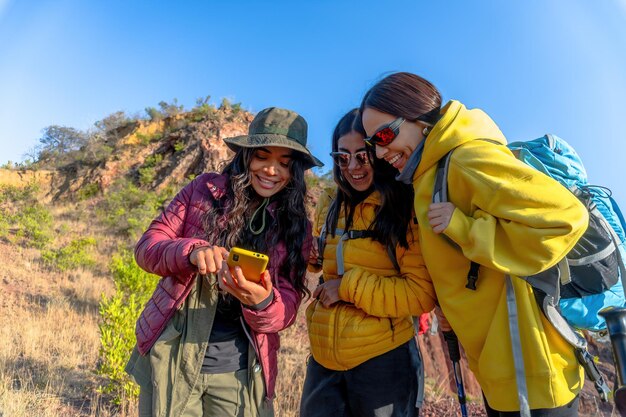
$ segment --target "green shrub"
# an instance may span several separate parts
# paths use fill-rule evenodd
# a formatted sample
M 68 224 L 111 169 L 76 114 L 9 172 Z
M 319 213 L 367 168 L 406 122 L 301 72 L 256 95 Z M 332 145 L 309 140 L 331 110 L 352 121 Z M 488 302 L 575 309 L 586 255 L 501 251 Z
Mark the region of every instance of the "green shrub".
M 27 246 L 43 247 L 51 238 L 51 228 L 52 220 L 50 215 L 44 207 L 37 202 L 36 195 L 38 188 L 37 184 L 31 183 L 25 187 L 7 186 L 0 186 L 0 237 L 8 240 L 13 243 L 17 243 Z
M 139 177 L 139 181 L 141 185 L 147 185 L 151 184 L 154 180 L 156 176 L 156 171 L 155 167 L 163 160 L 163 156 L 160 154 L 153 154 L 146 158 L 142 167 L 138 169 Z
M 23 187 L 20 187 L 9 185 L 0 186 L 0 205 L 4 203 L 8 203 L 33 202 L 37 201 L 36 195 L 39 190 L 39 186 L 36 182 L 32 182 L 27 185 Z
M 72 269 L 93 267 L 96 263 L 90 251 L 91 248 L 95 247 L 96 241 L 93 237 L 74 240 L 61 248 L 54 250 L 49 250 L 43 251 L 42 256 L 45 262 L 57 268 L 62 271 L 66 271 Z
M 163 137 L 163 133 L 161 132 L 155 132 L 151 134 L 136 133 L 136 136 L 139 142 L 139 144 L 143 145 L 147 145 L 150 143 L 158 141 Z
M 146 106 L 145 111 L 150 121 L 157 121 L 162 119 L 166 116 L 157 109 L 153 107 L 147 107 Z
M 153 167 L 159 164 L 163 159 L 163 155 L 161 154 L 152 154 L 154 155 L 149 155 L 145 160 L 143 166 L 146 167 Z
M 52 228 L 53 218 L 49 211 L 42 205 L 37 203 L 29 207 L 22 207 L 18 213 L 14 217 L 18 230 L 16 236 L 21 238 L 24 245 L 42 249 L 53 240 L 53 232 Z
M 85 185 L 79 189 L 77 195 L 79 200 L 81 201 L 86 200 L 95 196 L 99 193 L 100 189 L 99 185 L 96 183 L 92 183 Z
M 134 329 L 135 323 L 143 307 L 150 297 L 155 288 L 159 278 L 140 269 L 135 262 L 131 251 L 125 250 L 114 256 L 111 263 L 111 269 L 117 292 L 109 298 L 102 296 L 99 309 L 102 320 L 100 325 L 101 345 L 99 352 L 100 363 L 98 373 L 107 377 L 107 382 L 99 388 L 101 392 L 113 394 L 114 402 L 119 404 L 123 398 L 131 399 L 138 397 L 139 389 L 130 379 L 123 369 L 130 357 L 135 341 Z
M 185 143 L 181 140 L 180 140 L 174 143 L 174 152 L 179 152 L 185 148 Z
M 115 232 L 134 239 L 147 228 L 150 222 L 157 214 L 158 210 L 162 207 L 165 200 L 172 197 L 171 190 L 165 190 L 160 194 L 150 191 L 143 190 L 128 180 L 123 179 L 116 182 L 105 196 L 102 202 L 96 209 L 96 214 L 98 218 Z
M 147 185 L 151 184 L 154 180 L 156 176 L 156 172 L 154 167 L 142 167 L 138 169 L 139 177 L 139 183 L 142 185 Z
M 191 110 L 192 117 L 192 121 L 197 122 L 201 121 L 205 119 L 210 119 L 210 120 L 214 118 L 216 114 L 216 108 L 206 102 L 205 103 L 201 103 L 196 107 Z
M 10 223 L 10 218 L 0 210 L 0 239 L 7 239 L 9 235 L 10 226 L 11 222 Z

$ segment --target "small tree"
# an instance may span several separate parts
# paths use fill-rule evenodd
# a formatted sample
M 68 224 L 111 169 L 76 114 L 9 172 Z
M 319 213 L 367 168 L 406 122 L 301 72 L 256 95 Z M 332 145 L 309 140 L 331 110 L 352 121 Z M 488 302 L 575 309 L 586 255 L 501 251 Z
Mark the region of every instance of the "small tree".
M 210 104 L 209 103 L 209 101 L 211 97 L 212 96 L 208 95 L 207 96 L 203 98 L 201 97 L 196 99 L 196 106 L 199 107 Z
M 184 110 L 184 106 L 182 105 L 178 105 L 178 102 L 176 98 L 172 99 L 172 103 L 168 103 L 162 100 L 159 104 L 160 110 L 161 108 L 161 113 L 166 115 L 167 116 L 174 116 L 183 112 Z
M 95 127 L 107 135 L 111 132 L 113 132 L 119 128 L 124 126 L 128 124 L 131 120 L 124 111 L 118 111 L 113 113 L 101 120 L 94 123 Z
M 145 111 L 150 121 L 156 121 L 160 120 L 164 118 L 164 114 L 154 107 L 147 107 L 146 106 Z
M 78 150 L 87 143 L 88 139 L 87 134 L 74 128 L 56 125 L 52 125 L 43 129 L 43 135 L 39 140 L 39 145 L 36 149 L 38 162 L 59 166 L 69 161 L 67 155 L 74 151 Z

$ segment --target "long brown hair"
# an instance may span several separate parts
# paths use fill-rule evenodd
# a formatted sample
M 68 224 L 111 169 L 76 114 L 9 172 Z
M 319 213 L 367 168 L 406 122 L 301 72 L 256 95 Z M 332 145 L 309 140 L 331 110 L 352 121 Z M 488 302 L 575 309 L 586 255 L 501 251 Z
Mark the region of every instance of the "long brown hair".
M 441 104 L 441 94 L 434 85 L 425 79 L 415 74 L 404 72 L 399 72 L 389 75 L 378 82 L 365 94 L 360 107 L 361 114 L 365 108 L 370 108 L 411 121 L 422 121 L 432 126 L 438 121 Z
M 225 195 L 203 215 L 203 226 L 209 243 L 223 246 L 229 249 L 235 246 L 242 246 L 247 249 L 266 253 L 280 241 L 284 242 L 287 252 L 287 258 L 283 263 L 280 273 L 289 279 L 302 297 L 311 294 L 304 282 L 307 261 L 302 254 L 302 248 L 307 231 L 308 221 L 305 208 L 306 184 L 304 178 L 305 162 L 300 153 L 293 151 L 289 165 L 291 177 L 286 187 L 270 198 L 270 202 L 276 202 L 274 216 L 267 216 L 271 221 L 260 234 L 254 235 L 247 226 L 253 214 L 263 200 L 251 186 L 249 166 L 256 149 L 241 147 L 221 172 L 229 177 Z

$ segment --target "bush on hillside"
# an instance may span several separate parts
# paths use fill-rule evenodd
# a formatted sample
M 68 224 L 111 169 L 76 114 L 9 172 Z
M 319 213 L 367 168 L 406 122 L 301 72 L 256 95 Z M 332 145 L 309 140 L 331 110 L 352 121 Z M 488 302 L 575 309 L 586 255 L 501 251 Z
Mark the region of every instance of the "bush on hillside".
M 82 238 L 70 241 L 68 244 L 58 249 L 46 250 L 42 251 L 42 259 L 48 264 L 62 271 L 66 271 L 81 268 L 90 268 L 94 266 L 96 262 L 92 254 L 92 250 L 96 245 L 96 240 L 92 237 Z
M 0 187 L 0 237 L 14 243 L 28 247 L 43 248 L 53 240 L 52 216 L 45 206 L 39 203 L 37 197 L 38 187 L 34 182 L 25 187 L 5 186 Z
M 99 353 L 100 362 L 98 373 L 107 377 L 107 382 L 100 387 L 100 391 L 112 395 L 115 403 L 120 404 L 123 399 L 135 399 L 139 393 L 139 387 L 131 381 L 124 368 L 131 354 L 136 341 L 134 331 L 135 323 L 143 307 L 150 297 L 160 277 L 145 272 L 137 265 L 131 252 L 127 250 L 123 250 L 113 257 L 110 268 L 112 273 L 116 289 L 115 294 L 110 297 L 102 297 L 99 308 L 102 321 L 100 325 L 101 345 Z
M 156 176 L 156 167 L 163 159 L 163 154 L 153 154 L 146 158 L 142 167 L 138 169 L 139 177 L 139 181 L 141 185 L 147 185 L 151 184 L 154 180 Z
M 97 217 L 101 220 L 115 232 L 133 238 L 137 238 L 148 226 L 151 220 L 155 217 L 167 198 L 171 198 L 173 194 L 171 190 L 164 190 L 161 194 L 151 191 L 147 192 L 126 179 L 121 179 L 114 183 L 96 210 Z
M 184 105 L 178 105 L 178 101 L 175 97 L 171 103 L 164 101 L 158 102 L 159 109 L 152 107 L 146 107 L 145 111 L 150 121 L 156 121 L 161 120 L 165 118 L 174 116 L 180 114 L 184 112 Z

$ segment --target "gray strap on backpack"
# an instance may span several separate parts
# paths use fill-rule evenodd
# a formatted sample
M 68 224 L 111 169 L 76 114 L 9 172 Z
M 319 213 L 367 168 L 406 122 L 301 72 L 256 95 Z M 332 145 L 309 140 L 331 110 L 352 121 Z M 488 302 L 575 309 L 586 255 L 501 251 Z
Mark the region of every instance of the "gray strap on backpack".
M 518 395 L 520 407 L 520 417 L 530 417 L 530 412 L 528 400 L 528 392 L 525 375 L 525 369 L 521 346 L 521 342 L 518 316 L 515 295 L 510 275 L 506 275 L 506 294 L 509 322 L 509 328 L 512 347 L 512 351 L 517 385 L 518 389 Z
M 603 223 L 608 229 L 611 235 L 617 253 L 618 261 L 618 265 L 620 273 L 620 278 L 625 296 L 626 294 L 626 269 L 623 258 L 620 250 L 620 246 L 622 243 L 619 237 L 614 230 L 608 223 L 606 219 L 601 214 L 601 218 Z M 593 210 L 598 210 L 597 207 Z
M 338 276 L 343 276 L 345 272 L 343 252 L 343 243 L 349 239 L 349 234 L 344 232 L 343 229 L 336 229 L 337 234 L 341 233 L 341 236 L 337 244 L 336 249 L 336 254 L 337 272 Z
M 418 340 L 416 339 L 417 354 L 419 360 L 417 368 L 418 388 L 415 406 L 417 408 L 421 408 L 423 404 L 425 396 L 424 390 L 425 380 L 425 374 L 424 367 L 421 350 Z M 415 337 L 417 338 L 419 331 L 419 317 L 413 316 L 413 324 L 415 332 Z

